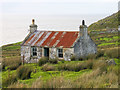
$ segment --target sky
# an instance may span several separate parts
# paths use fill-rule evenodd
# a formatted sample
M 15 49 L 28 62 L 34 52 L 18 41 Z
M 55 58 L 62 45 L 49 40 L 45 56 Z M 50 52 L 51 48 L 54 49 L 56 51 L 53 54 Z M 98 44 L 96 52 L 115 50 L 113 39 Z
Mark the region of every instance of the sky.
M 14 42 L 22 41 L 28 33 L 28 28 L 31 23 L 31 19 L 34 17 L 39 28 L 39 29 L 43 29 L 50 30 L 48 29 L 57 30 L 78 30 L 78 26 L 81 24 L 81 20 L 84 19 L 86 20 L 86 23 L 88 26 L 93 23 L 110 15 L 117 12 L 118 10 L 118 1 L 120 0 L 0 0 L 0 46 L 3 45 L 10 43 L 16 43 Z
M 64 14 L 62 15 L 69 14 L 110 14 L 117 11 L 117 2 L 120 0 L 28 0 L 30 1 L 26 0 L 2 0 L 1 3 L 2 10 L 2 14 L 32 14 L 49 15 L 59 15 Z

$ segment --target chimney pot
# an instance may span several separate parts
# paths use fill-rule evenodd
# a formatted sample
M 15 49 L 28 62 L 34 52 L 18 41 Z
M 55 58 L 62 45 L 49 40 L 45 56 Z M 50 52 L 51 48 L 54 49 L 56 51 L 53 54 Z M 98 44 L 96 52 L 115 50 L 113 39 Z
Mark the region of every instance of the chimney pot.
M 83 25 L 85 25 L 85 21 L 83 19 L 82 24 Z
M 33 18 L 32 20 L 32 24 L 34 24 L 35 20 Z

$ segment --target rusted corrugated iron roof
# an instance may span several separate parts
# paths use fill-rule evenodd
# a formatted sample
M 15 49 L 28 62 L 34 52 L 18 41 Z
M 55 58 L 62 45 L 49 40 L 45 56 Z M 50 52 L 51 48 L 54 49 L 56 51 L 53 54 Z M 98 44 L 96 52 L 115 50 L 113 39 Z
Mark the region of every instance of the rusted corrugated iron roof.
M 72 47 L 74 43 L 78 37 L 78 34 L 80 34 L 76 31 L 69 32 L 67 31 L 39 31 L 37 30 L 33 33 L 32 33 L 28 36 L 27 41 L 26 39 L 24 43 L 23 41 L 23 45 L 35 46 L 39 46 L 43 47 L 47 46 L 48 47 L 60 47 L 67 48 Z

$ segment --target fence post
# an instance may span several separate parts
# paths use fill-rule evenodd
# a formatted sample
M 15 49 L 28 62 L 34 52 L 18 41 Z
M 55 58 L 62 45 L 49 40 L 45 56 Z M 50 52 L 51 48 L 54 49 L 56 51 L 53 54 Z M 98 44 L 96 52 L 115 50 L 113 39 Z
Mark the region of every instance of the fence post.
M 23 56 L 22 65 L 24 65 L 24 54 Z

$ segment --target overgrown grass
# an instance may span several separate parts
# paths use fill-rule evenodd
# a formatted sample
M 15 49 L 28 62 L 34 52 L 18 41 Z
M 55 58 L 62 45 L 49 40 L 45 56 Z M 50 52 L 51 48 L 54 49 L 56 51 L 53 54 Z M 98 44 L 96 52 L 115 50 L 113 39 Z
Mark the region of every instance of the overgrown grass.
M 31 67 L 25 66 L 21 65 L 23 66 L 20 66 L 17 70 L 17 77 L 22 80 L 27 79 L 29 79 L 32 71 Z
M 10 58 L 4 58 L 2 62 L 2 68 L 4 71 L 5 67 L 8 69 L 12 70 L 16 70 L 21 64 L 21 62 L 20 57 L 12 57 Z

